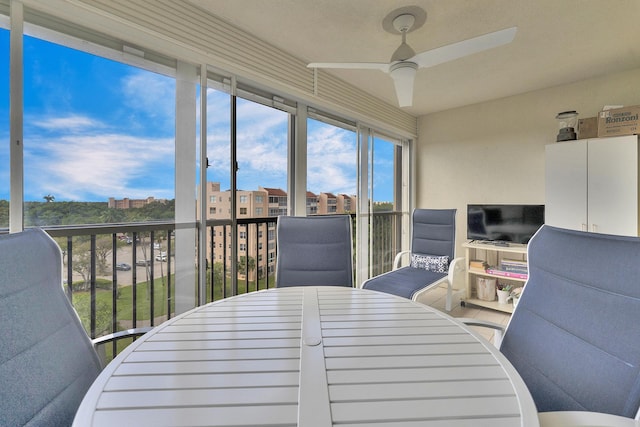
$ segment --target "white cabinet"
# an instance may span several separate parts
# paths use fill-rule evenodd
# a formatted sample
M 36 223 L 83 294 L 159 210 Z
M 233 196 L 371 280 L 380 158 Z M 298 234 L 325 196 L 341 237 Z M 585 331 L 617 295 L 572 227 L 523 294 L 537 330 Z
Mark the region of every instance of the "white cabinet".
M 639 186 L 638 163 L 638 136 L 626 136 L 572 141 L 546 145 L 545 204 L 545 223 L 563 228 L 612 234 L 637 236 L 639 223 L 638 218 L 638 194 Z

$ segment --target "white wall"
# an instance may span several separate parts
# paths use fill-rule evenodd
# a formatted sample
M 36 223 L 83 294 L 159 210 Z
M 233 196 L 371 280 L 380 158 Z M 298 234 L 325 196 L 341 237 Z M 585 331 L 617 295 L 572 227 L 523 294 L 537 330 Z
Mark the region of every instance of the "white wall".
M 555 142 L 558 129 L 555 114 L 567 110 L 577 110 L 582 118 L 596 116 L 604 105 L 640 105 L 640 68 L 625 72 L 572 84 L 528 93 L 485 103 L 468 106 L 420 117 L 418 122 L 419 136 L 416 153 L 417 179 L 416 206 L 420 208 L 457 208 L 457 255 L 464 255 L 460 245 L 466 238 L 466 205 L 470 203 L 512 203 L 543 204 L 545 200 L 544 189 L 544 145 Z

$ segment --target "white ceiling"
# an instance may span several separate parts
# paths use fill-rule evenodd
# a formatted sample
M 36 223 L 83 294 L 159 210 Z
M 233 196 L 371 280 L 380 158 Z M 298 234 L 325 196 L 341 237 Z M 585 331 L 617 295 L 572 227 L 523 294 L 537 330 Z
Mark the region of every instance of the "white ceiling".
M 407 42 L 417 53 L 512 26 L 519 27 L 515 40 L 510 44 L 434 67 L 419 70 L 415 80 L 413 106 L 403 109 L 416 116 L 578 81 L 602 75 L 640 67 L 640 0 L 188 0 L 226 21 L 307 62 L 387 62 L 400 42 L 400 36 L 391 34 L 382 28 L 382 21 L 388 13 L 398 8 L 413 5 L 419 6 L 427 12 L 427 22 L 420 28 L 408 34 Z M 349 83 L 393 105 L 397 105 L 392 79 L 387 74 L 374 70 L 327 70 Z

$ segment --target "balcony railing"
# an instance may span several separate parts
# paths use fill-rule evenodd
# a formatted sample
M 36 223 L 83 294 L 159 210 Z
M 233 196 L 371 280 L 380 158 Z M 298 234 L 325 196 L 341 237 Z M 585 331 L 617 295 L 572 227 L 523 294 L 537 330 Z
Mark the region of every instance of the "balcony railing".
M 46 231 L 57 241 L 63 251 L 64 285 L 68 296 L 78 313 L 87 332 L 92 338 L 133 327 L 157 325 L 175 315 L 175 247 L 174 238 L 176 229 L 191 228 L 197 236 L 196 224 L 176 224 L 172 222 L 147 222 L 142 223 L 76 226 L 44 227 Z M 275 286 L 276 238 L 276 217 L 237 219 L 237 233 L 233 237 L 231 220 L 211 220 L 207 222 L 205 250 L 205 295 L 203 301 L 208 302 Z M 369 260 L 373 276 L 389 270 L 399 246 L 398 235 L 399 214 L 395 213 L 374 214 L 370 225 L 371 239 L 371 253 Z M 106 356 L 111 358 L 128 343 L 114 344 Z M 198 284 L 194 283 L 194 294 L 198 302 Z M 194 261 L 194 270 L 198 273 L 198 264 Z

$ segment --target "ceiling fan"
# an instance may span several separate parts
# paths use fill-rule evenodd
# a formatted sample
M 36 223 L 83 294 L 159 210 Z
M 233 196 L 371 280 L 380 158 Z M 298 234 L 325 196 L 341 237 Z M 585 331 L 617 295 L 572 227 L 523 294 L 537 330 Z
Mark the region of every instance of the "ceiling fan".
M 358 63 L 311 63 L 306 66 L 310 68 L 357 69 L 368 69 L 379 70 L 389 74 L 393 79 L 399 106 L 404 107 L 411 106 L 413 98 L 413 86 L 416 73 L 419 68 L 427 68 L 509 43 L 514 39 L 518 27 L 513 27 L 461 41 L 417 54 L 406 42 L 406 34 L 418 28 L 426 21 L 426 12 L 416 7 L 399 9 L 388 15 L 382 23 L 386 30 L 392 32 L 390 26 L 402 35 L 402 42 L 393 54 L 389 63 L 362 62 Z M 391 25 L 385 24 L 386 20 Z

